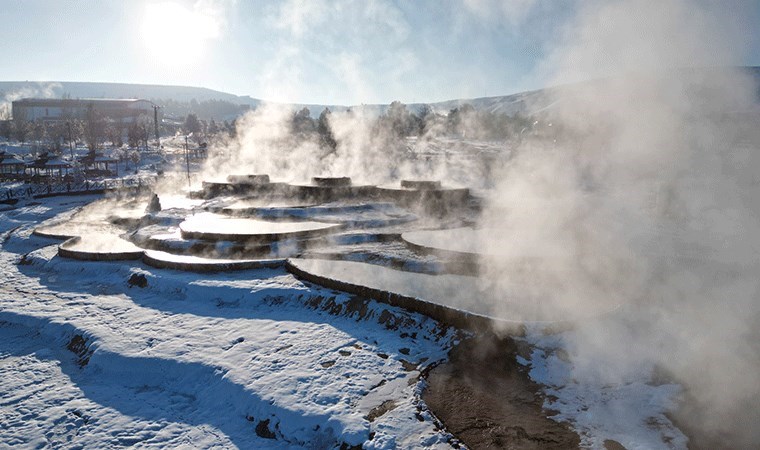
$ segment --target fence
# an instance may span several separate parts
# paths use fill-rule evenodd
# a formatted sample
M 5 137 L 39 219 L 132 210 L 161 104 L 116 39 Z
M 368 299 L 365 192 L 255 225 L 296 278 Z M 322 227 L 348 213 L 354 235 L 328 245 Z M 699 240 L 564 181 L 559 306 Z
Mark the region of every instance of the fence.
M 0 190 L 0 202 L 12 202 L 24 198 L 40 198 L 61 195 L 77 195 L 101 193 L 115 190 L 132 188 L 139 189 L 151 187 L 155 182 L 155 178 L 130 178 L 128 179 L 88 180 L 76 182 L 64 182 L 44 184 L 32 184 L 19 187 Z

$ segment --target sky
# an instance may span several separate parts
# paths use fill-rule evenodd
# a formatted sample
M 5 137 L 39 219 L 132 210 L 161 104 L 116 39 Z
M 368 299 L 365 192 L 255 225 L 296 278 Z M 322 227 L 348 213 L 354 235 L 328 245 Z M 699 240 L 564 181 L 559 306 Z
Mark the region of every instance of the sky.
M 587 0 L 423 0 L 413 1 L 371 0 L 354 1 L 300 0 L 140 0 L 120 1 L 0 0 L 0 12 L 5 26 L 0 28 L 1 77 L 7 81 L 92 81 L 180 85 L 202 87 L 279 102 L 325 104 L 389 103 L 394 100 L 410 103 L 502 95 L 541 88 L 558 79 L 547 66 L 547 58 L 571 34 L 579 11 L 589 12 Z M 727 28 L 753 30 L 760 21 L 760 2 L 754 0 L 719 2 L 694 0 L 695 4 L 715 15 Z M 760 32 L 740 33 L 740 65 L 760 65 Z M 576 78 L 612 75 L 601 73 L 576 74 Z M 656 1 L 642 1 L 641 8 L 657 7 Z

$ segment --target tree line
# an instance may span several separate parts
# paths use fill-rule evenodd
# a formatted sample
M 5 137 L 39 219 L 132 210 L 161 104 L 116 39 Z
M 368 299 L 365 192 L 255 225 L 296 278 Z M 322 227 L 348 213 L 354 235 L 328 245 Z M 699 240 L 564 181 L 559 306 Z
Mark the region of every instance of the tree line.
M 251 105 L 237 104 L 227 101 L 214 99 L 198 101 L 193 99 L 188 102 L 177 101 L 172 99 L 150 99 L 154 104 L 159 105 L 162 109 L 165 117 L 182 118 L 192 114 L 200 120 L 206 121 L 228 119 L 240 116 L 251 110 Z
M 50 121 L 38 120 L 33 121 L 19 120 L 12 120 L 0 122 L 0 136 L 9 140 L 14 139 L 23 144 L 31 143 L 46 150 L 59 154 L 71 145 L 75 145 L 79 142 L 84 142 L 91 151 L 110 143 L 113 147 L 122 147 L 126 144 L 130 148 L 148 147 L 149 141 L 154 134 L 154 121 L 152 116 L 148 114 L 139 115 L 132 123 L 121 123 L 103 115 L 91 106 L 83 119 L 64 114 L 63 119 L 58 121 Z
M 528 116 L 517 113 L 511 116 L 504 113 L 477 110 L 469 103 L 442 113 L 436 112 L 431 106 L 425 105 L 416 113 L 409 110 L 406 105 L 398 101 L 394 101 L 388 107 L 385 112 L 376 118 L 371 128 L 374 134 L 385 134 L 390 140 L 416 136 L 435 135 L 448 136 L 480 140 L 506 140 L 532 129 L 535 120 Z M 328 120 L 333 113 L 326 107 L 317 119 L 313 119 L 308 108 L 304 108 L 292 114 L 291 124 L 292 134 L 298 139 L 309 139 L 316 136 L 322 146 L 335 148 L 336 142 Z M 345 112 L 335 114 L 350 115 L 354 112 L 350 109 Z

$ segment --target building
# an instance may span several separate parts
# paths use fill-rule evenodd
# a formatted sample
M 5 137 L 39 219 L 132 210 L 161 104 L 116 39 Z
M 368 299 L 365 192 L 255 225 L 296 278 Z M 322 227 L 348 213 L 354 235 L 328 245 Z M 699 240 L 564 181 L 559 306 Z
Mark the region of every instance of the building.
M 152 120 L 153 118 L 155 104 L 147 100 L 136 99 L 48 99 L 26 98 L 12 102 L 12 120 L 61 122 L 72 119 L 86 120 L 88 116 L 93 112 L 104 118 L 112 119 L 115 123 L 128 124 L 135 122 L 140 115 L 148 115 Z

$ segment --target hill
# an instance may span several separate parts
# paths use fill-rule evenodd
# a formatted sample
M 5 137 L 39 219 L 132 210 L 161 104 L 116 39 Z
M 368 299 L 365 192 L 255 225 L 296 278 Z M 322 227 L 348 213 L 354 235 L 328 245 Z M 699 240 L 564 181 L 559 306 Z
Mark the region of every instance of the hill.
M 0 81 L 0 114 L 3 105 L 20 98 L 29 97 L 46 97 L 59 98 L 66 95 L 76 98 L 141 98 L 148 99 L 167 107 L 166 114 L 178 116 L 183 116 L 189 112 L 191 102 L 217 103 L 214 108 L 209 108 L 216 119 L 231 119 L 250 108 L 255 108 L 265 101 L 249 96 L 242 96 L 200 87 L 96 82 L 70 82 Z M 412 111 L 417 112 L 427 105 L 438 113 L 445 113 L 464 104 L 470 104 L 477 110 L 513 115 L 519 113 L 529 115 L 548 109 L 559 100 L 571 98 L 576 87 L 600 82 L 604 80 L 593 80 L 579 83 L 501 96 L 451 100 L 426 104 L 422 103 L 409 104 L 408 108 Z M 725 69 L 718 68 L 679 69 L 665 76 L 690 77 L 696 78 L 718 76 Z M 350 106 L 338 105 L 292 104 L 293 109 L 309 108 L 313 119 L 326 107 L 334 111 L 344 111 Z M 370 113 L 379 115 L 385 112 L 389 105 L 373 104 L 350 107 L 361 108 Z M 760 67 L 745 67 L 744 69 L 760 83 Z M 236 108 L 219 108 L 219 102 L 224 102 Z M 544 95 L 550 90 L 554 92 L 552 96 Z

